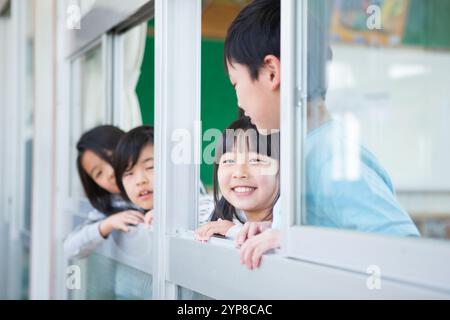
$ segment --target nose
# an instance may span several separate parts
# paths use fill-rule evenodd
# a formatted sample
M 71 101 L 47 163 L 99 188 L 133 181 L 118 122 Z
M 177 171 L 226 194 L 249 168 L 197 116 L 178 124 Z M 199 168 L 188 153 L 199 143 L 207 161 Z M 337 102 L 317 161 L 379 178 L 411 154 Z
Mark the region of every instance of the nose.
M 142 173 L 141 170 L 138 170 L 136 173 L 137 177 L 136 178 L 136 184 L 137 186 L 141 186 L 147 184 L 148 182 L 148 180 L 145 174 Z
M 245 164 L 237 164 L 233 172 L 233 178 L 238 179 L 244 179 L 248 178 L 248 174 L 247 167 Z
M 108 180 L 113 181 L 115 181 L 115 174 L 114 169 L 110 166 L 108 166 L 107 173 Z

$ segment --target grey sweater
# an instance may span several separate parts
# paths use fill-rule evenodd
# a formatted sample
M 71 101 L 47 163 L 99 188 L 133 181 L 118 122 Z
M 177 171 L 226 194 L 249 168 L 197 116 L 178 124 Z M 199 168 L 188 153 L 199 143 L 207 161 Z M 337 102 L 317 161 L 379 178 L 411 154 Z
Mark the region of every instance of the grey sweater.
M 79 259 L 87 257 L 101 245 L 108 238 L 103 238 L 99 230 L 100 224 L 107 216 L 101 212 L 94 209 L 88 213 L 88 216 L 85 222 L 75 228 L 64 240 L 64 253 L 67 259 Z M 214 206 L 214 204 L 212 196 L 208 195 L 201 184 L 200 193 L 200 203 L 199 216 L 200 224 L 207 222 Z M 113 207 L 125 210 L 134 209 L 138 211 L 142 211 L 138 207 L 119 196 L 115 196 L 113 199 Z
M 107 238 L 103 238 L 99 229 L 100 224 L 107 216 L 101 212 L 95 209 L 90 211 L 85 222 L 75 228 L 64 240 L 64 253 L 67 259 L 78 259 L 86 257 L 102 244 Z M 120 209 L 127 210 L 134 209 L 138 211 L 142 211 L 139 208 L 125 200 L 119 196 L 115 196 L 113 199 L 113 207 Z

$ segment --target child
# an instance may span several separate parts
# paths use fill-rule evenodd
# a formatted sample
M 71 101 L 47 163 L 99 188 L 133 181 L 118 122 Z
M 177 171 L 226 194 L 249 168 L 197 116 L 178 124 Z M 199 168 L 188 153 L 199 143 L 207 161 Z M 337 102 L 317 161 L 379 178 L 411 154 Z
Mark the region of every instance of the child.
M 145 221 L 148 228 L 153 219 L 153 200 L 154 152 L 154 131 L 152 127 L 146 126 L 142 126 L 134 129 L 129 132 L 122 137 L 115 150 L 114 159 L 114 167 L 117 183 L 123 197 L 147 212 Z
M 332 58 L 331 50 L 327 43 L 325 30 L 316 23 L 313 17 L 308 17 L 308 81 L 307 132 L 304 148 L 306 191 L 306 222 L 312 225 L 404 236 L 419 236 L 418 231 L 408 214 L 403 210 L 395 198 L 394 191 L 390 178 L 372 154 L 364 148 L 360 149 L 360 157 L 355 165 L 362 169 L 360 175 L 356 181 L 333 180 L 333 145 L 345 145 L 349 137 L 333 134 L 340 131 L 339 125 L 333 121 L 326 107 L 325 101 L 327 89 L 326 72 L 326 65 Z M 229 28 L 225 43 L 224 58 L 230 80 L 236 91 L 239 106 L 259 129 L 280 129 L 280 0 L 255 0 L 242 10 Z M 237 246 L 241 245 L 241 261 L 251 269 L 260 265 L 261 253 L 280 246 L 280 233 L 277 229 L 280 224 L 280 215 L 278 202 L 274 209 L 273 229 L 267 229 L 267 224 L 246 225 L 237 237 Z M 254 236 L 258 232 L 262 233 Z
M 105 240 L 113 230 L 128 232 L 131 225 L 136 225 L 144 222 L 144 216 L 140 209 L 120 196 L 120 191 L 116 183 L 115 175 L 112 165 L 113 152 L 120 139 L 125 133 L 121 130 L 112 126 L 100 126 L 89 131 L 82 135 L 77 145 L 78 154 L 77 165 L 79 175 L 85 193 L 94 209 L 88 215 L 87 221 L 77 228 L 67 236 L 64 242 L 64 251 L 68 258 L 82 258 L 87 256 L 105 241 Z
M 278 152 L 279 140 L 274 140 L 275 136 L 261 136 L 248 117 L 243 117 L 230 125 L 224 133 L 216 148 L 214 171 L 214 197 L 215 207 L 209 222 L 199 228 L 195 234 L 195 238 L 200 241 L 208 241 L 214 234 L 233 238 L 245 221 L 272 221 L 272 208 L 279 196 Z

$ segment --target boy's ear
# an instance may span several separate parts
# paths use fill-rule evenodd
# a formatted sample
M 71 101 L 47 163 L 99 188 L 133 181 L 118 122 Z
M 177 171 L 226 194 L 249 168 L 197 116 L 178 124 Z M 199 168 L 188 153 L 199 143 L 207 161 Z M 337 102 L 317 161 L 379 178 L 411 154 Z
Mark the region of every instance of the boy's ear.
M 272 90 L 277 90 L 280 88 L 281 74 L 281 66 L 280 59 L 278 58 L 274 55 L 267 55 L 264 59 L 264 67 L 266 70 L 266 75 L 268 78 Z

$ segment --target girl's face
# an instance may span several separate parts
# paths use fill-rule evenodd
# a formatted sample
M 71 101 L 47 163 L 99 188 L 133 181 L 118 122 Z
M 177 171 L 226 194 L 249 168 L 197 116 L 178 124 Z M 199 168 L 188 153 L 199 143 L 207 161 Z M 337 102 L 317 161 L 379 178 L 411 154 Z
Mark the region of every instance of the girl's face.
M 152 145 L 147 145 L 142 150 L 136 164 L 125 172 L 122 178 L 122 182 L 127 195 L 132 202 L 145 210 L 149 210 L 153 209 L 153 192 L 154 160 L 154 153 Z
M 221 193 L 229 203 L 238 209 L 244 210 L 251 222 L 251 213 L 266 212 L 271 209 L 278 193 L 278 176 L 279 166 L 278 161 L 266 156 L 253 152 L 238 152 L 234 151 L 225 153 L 220 160 L 218 172 L 218 181 Z M 265 218 L 260 216 L 257 218 Z
M 112 194 L 116 194 L 120 193 L 115 178 L 114 170 L 110 164 L 92 151 L 88 150 L 84 152 L 82 157 L 81 162 L 82 167 L 85 171 L 92 179 L 95 183 L 105 190 Z

